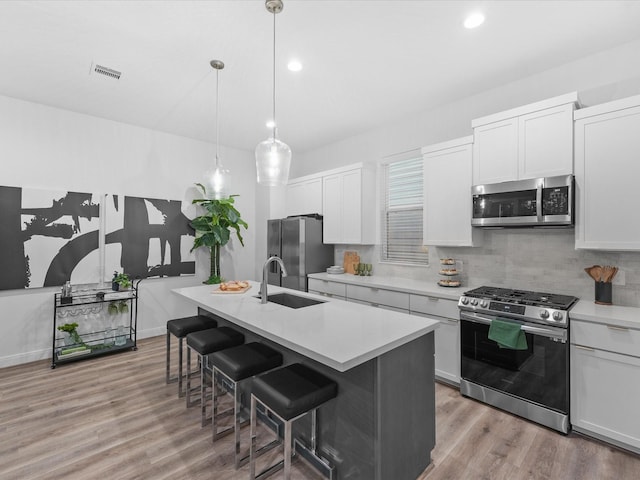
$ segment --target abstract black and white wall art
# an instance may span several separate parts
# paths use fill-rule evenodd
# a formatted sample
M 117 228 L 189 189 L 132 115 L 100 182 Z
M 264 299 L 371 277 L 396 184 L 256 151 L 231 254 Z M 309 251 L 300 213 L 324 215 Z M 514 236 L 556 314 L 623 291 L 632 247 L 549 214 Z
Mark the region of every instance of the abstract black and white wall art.
M 163 277 L 189 275 L 195 274 L 195 256 L 190 250 L 193 244 L 194 233 L 189 220 L 181 211 L 182 201 L 166 200 L 115 195 L 105 195 L 105 221 L 106 225 L 105 248 L 105 275 L 110 279 L 113 271 L 125 272 L 132 278 Z
M 63 191 L 0 186 L 0 271 L 0 290 L 60 286 L 68 280 L 76 284 L 97 282 L 99 278 L 99 247 L 100 209 L 99 200 L 94 194 Z

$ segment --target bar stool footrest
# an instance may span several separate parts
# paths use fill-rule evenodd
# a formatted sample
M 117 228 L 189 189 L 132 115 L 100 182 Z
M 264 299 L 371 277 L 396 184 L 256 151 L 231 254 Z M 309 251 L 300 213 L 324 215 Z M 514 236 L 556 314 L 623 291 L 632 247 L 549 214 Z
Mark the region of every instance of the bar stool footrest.
M 336 470 L 335 466 L 330 464 L 330 462 L 305 445 L 302 441 L 295 437 L 294 442 L 294 451 L 296 455 L 299 455 L 312 465 L 314 468 L 326 478 L 330 480 L 335 480 L 336 476 Z

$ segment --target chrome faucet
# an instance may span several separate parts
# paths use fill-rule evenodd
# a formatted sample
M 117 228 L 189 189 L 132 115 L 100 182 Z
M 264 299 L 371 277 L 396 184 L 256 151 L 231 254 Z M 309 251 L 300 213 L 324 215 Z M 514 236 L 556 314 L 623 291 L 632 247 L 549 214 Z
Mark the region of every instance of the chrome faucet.
M 262 282 L 260 288 L 260 296 L 262 304 L 266 304 L 268 295 L 267 292 L 267 279 L 269 264 L 274 261 L 278 263 L 282 271 L 282 276 L 285 277 L 287 276 L 287 272 L 284 264 L 281 258 L 277 256 L 270 256 L 266 261 L 263 266 L 263 271 Z

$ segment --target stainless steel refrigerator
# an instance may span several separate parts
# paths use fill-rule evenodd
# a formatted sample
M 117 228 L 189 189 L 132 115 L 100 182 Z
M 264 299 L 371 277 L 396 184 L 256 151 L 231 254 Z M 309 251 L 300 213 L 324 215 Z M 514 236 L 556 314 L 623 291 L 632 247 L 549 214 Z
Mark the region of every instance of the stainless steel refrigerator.
M 268 257 L 276 255 L 283 260 L 288 276 L 282 277 L 280 268 L 274 261 L 270 265 L 268 275 L 268 284 L 304 291 L 307 291 L 307 274 L 323 272 L 334 263 L 334 250 L 333 245 L 324 245 L 322 238 L 322 217 L 315 216 L 299 216 L 273 220 L 268 220 L 268 231 L 267 235 L 268 247 Z

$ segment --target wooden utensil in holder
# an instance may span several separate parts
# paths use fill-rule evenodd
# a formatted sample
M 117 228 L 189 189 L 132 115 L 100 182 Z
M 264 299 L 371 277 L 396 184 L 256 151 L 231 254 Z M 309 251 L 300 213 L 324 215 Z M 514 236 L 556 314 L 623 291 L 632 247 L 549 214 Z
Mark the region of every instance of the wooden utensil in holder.
M 584 268 L 585 272 L 595 281 L 595 303 L 603 305 L 612 305 L 612 282 L 618 271 L 618 267 L 610 266 L 604 266 L 594 265 L 594 266 Z

